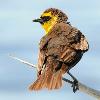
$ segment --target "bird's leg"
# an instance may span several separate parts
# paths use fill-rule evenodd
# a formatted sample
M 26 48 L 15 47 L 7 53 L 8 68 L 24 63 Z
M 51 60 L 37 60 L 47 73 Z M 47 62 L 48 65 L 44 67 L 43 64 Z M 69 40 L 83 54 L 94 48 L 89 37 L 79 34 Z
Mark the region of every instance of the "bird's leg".
M 73 80 L 78 80 L 68 71 L 67 73 L 70 75 Z
M 74 80 L 72 84 L 74 94 L 78 89 L 79 91 L 78 80 L 68 71 L 67 73 L 70 75 L 73 80 Z
M 62 80 L 64 80 L 66 82 L 70 83 L 72 86 L 73 82 L 68 79 L 67 79 L 63 77 L 62 76 Z

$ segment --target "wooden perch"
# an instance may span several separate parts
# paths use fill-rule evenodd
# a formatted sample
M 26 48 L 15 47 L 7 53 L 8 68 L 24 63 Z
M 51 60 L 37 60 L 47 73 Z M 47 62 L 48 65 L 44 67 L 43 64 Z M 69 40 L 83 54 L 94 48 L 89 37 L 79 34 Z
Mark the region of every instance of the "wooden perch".
M 83 84 L 78 81 L 79 89 L 79 91 L 83 92 L 89 95 L 98 99 L 99 100 L 100 100 L 100 91 L 93 89 Z M 63 81 L 67 82 L 68 80 L 65 78 L 63 78 Z
M 91 96 L 97 98 L 95 99 L 100 100 L 100 91 L 94 89 L 87 86 L 83 84 L 78 81 L 79 89 L 79 91 L 83 92 Z M 37 68 L 37 67 L 38 66 L 34 65 L 33 64 L 26 61 L 18 58 L 14 56 L 10 55 L 9 54 L 10 57 L 16 60 L 20 61 L 20 62 L 32 67 Z M 63 81 L 67 82 L 68 80 L 66 78 L 62 78 Z M 37 69 L 37 70 L 38 70 L 39 69 Z

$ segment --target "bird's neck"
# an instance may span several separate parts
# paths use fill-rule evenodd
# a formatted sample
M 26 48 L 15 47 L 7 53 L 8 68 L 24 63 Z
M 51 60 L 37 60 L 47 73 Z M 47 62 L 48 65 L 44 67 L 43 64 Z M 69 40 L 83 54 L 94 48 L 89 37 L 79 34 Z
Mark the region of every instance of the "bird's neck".
M 55 25 L 47 25 L 43 26 L 44 29 L 45 30 L 45 34 L 48 34 L 53 27 Z
M 48 22 L 43 24 L 42 26 L 46 32 L 47 35 L 54 26 L 57 22 L 56 20 L 57 20 L 56 16 L 54 19 Z

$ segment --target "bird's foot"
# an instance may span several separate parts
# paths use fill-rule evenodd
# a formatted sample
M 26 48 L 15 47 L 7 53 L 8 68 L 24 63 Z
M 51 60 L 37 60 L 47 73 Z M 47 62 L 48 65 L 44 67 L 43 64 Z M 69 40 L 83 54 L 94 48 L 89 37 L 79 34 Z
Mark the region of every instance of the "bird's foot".
M 72 85 L 71 86 L 73 89 L 74 94 L 77 90 L 79 90 L 78 80 L 77 82 L 77 80 L 71 81 L 70 80 L 63 77 L 62 80 L 63 80 L 68 83 Z
M 73 82 L 71 87 L 73 87 L 73 91 L 74 93 L 78 90 L 79 90 L 78 80 L 77 82 L 76 78 Z
M 78 80 L 68 71 L 67 73 L 70 75 L 73 80 L 72 83 L 73 90 L 74 94 L 77 90 L 79 90 Z

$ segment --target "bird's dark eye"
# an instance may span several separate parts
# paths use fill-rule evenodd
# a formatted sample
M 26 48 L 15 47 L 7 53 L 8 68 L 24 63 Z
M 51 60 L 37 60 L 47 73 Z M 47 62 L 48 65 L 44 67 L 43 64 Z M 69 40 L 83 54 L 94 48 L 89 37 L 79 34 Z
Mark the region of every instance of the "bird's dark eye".
M 42 22 L 46 22 L 50 20 L 52 18 L 49 16 L 45 16 L 41 17 L 43 16 L 39 17 L 44 21 Z

